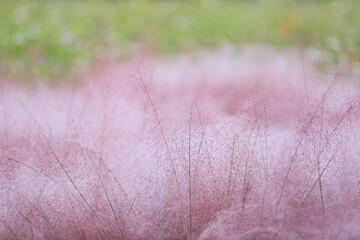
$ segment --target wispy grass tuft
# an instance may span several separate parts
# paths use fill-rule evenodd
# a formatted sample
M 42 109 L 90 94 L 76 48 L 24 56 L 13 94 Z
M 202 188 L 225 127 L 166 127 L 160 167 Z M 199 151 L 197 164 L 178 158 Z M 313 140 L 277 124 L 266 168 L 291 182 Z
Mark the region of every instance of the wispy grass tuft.
M 1 85 L 0 108 L 0 232 L 1 238 L 30 239 L 236 239 L 240 236 L 247 239 L 349 239 L 360 234 L 357 224 L 360 220 L 358 182 L 360 171 L 358 162 L 360 137 L 360 90 L 356 85 L 341 81 L 342 74 L 329 74 L 317 75 L 307 72 L 305 89 L 302 68 L 303 60 L 284 55 L 257 59 L 247 65 L 249 58 L 237 57 L 225 51 L 205 58 L 186 57 L 167 63 L 152 59 L 145 59 L 145 65 L 153 66 L 153 79 L 136 61 L 115 67 L 104 66 L 94 76 L 90 75 L 86 81 L 54 88 L 43 86 L 26 90 L 11 82 Z M 315 80 L 320 75 L 334 80 L 320 82 Z

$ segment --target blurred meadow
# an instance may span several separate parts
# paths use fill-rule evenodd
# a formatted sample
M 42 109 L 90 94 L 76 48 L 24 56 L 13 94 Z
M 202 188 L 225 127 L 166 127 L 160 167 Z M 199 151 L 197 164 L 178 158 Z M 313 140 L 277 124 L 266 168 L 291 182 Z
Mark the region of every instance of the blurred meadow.
M 237 47 L 252 44 L 265 44 L 281 48 L 292 47 L 301 48 L 316 48 L 326 53 L 326 60 L 333 63 L 338 61 L 343 55 L 356 65 L 360 58 L 360 2 L 355 0 L 339 1 L 294 1 L 290 0 L 272 1 L 126 1 L 95 0 L 82 1 L 0 0 L 0 75 L 28 81 L 37 79 L 55 82 L 68 78 L 95 63 L 100 59 L 112 58 L 117 60 L 128 57 L 139 51 L 160 54 L 166 54 L 232 45 Z

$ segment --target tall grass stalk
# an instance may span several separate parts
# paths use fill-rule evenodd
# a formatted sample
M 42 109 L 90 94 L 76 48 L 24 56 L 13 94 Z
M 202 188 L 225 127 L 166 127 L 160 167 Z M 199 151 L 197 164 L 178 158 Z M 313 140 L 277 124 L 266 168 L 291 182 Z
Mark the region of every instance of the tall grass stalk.
M 200 156 L 202 147 L 204 143 L 205 132 L 205 128 L 203 125 L 201 117 L 199 108 L 195 97 L 194 96 L 194 100 L 196 108 L 201 130 L 201 138 L 198 149 L 196 159 L 194 165 L 195 165 L 194 167 L 193 182 L 195 185 L 192 190 L 192 193 L 196 192 L 196 184 L 198 172 L 198 164 L 200 160 Z
M 301 209 L 304 203 L 311 193 L 319 181 L 321 177 L 329 166 L 330 164 L 333 160 L 338 152 L 338 150 L 337 150 L 330 159 L 327 163 L 323 170 L 322 170 L 320 174 L 312 186 L 309 191 L 306 195 L 301 201 L 297 210 L 293 226 L 293 230 L 295 226 L 295 225 L 300 214 Z
M 243 188 L 242 203 L 242 210 L 246 209 L 245 208 L 245 205 L 248 193 L 250 189 L 250 188 L 247 187 L 249 186 L 247 182 L 248 175 L 249 161 L 249 157 L 247 157 L 245 161 L 245 168 L 243 184 Z M 255 125 L 254 129 L 257 127 L 257 133 L 255 136 L 254 142 L 252 147 L 251 154 L 252 159 L 254 158 L 255 150 L 259 135 L 260 131 L 260 125 L 259 122 L 257 126 Z M 251 134 L 252 136 L 252 133 Z
M 230 208 L 231 204 L 231 187 L 233 171 L 234 160 L 235 150 L 236 140 L 237 142 L 238 136 L 234 134 L 232 148 L 232 152 L 230 160 L 229 178 L 228 183 L 228 188 L 227 192 L 228 196 L 228 205 Z
M 193 103 L 192 101 L 190 114 L 189 129 L 189 166 L 188 171 L 189 177 L 188 175 L 189 181 L 189 214 L 190 228 L 189 230 L 191 235 L 192 227 L 192 203 L 191 182 L 191 127 L 192 119 L 193 105 L 194 101 Z
M 145 93 L 147 97 L 155 116 L 156 121 L 158 126 L 163 140 L 166 148 L 167 153 L 175 179 L 179 194 L 180 198 L 181 210 L 183 214 L 185 223 L 185 227 L 187 232 L 188 239 L 190 239 L 190 234 L 186 216 L 182 199 L 182 197 L 180 185 L 178 179 L 174 161 L 171 155 L 170 148 L 167 141 L 162 127 L 161 122 L 156 109 L 149 92 L 136 61 L 133 60 L 133 64 L 135 67 L 136 71 L 138 74 L 138 78 L 141 83 Z
M 98 220 L 98 224 L 101 226 L 101 230 L 104 232 L 107 237 L 108 238 L 112 238 L 110 233 L 104 229 L 104 227 L 100 220 L 93 209 L 83 195 L 73 180 L 70 176 L 58 157 L 51 146 L 47 138 L 43 132 L 43 136 L 47 144 L 47 145 L 51 152 L 54 157 L 62 169 L 65 173 L 67 177 L 73 186 L 87 206 L 90 211 L 91 214 Z
M 265 200 L 267 195 L 268 183 L 269 174 L 268 163 L 268 125 L 267 101 L 267 92 L 265 95 L 264 111 L 265 123 L 264 122 L 265 128 L 265 152 L 264 164 L 265 176 L 265 186 L 261 204 L 261 212 L 260 221 L 260 225 L 261 227 L 263 223 L 264 213 L 264 208 Z
M 172 193 L 173 187 L 173 183 L 171 183 L 168 198 L 165 209 L 163 219 L 161 223 L 160 231 L 158 235 L 157 240 L 160 240 L 164 230 L 165 222 L 167 214 L 168 209 L 170 204 Z
M 41 207 L 38 201 L 37 200 L 36 198 L 35 202 L 36 200 L 36 204 L 37 204 L 40 211 L 43 217 L 50 227 L 50 228 L 54 235 L 57 240 L 61 240 L 60 239 L 58 236 L 58 235 L 54 229 L 50 221 L 45 213 Z
M 325 216 L 325 214 L 324 200 L 323 193 L 322 182 L 320 174 L 321 173 L 320 168 L 320 153 L 319 156 L 316 160 L 317 168 L 319 179 L 319 188 L 321 201 L 322 211 Z M 319 144 L 319 148 L 320 150 L 322 146 L 323 124 L 323 118 L 324 108 L 324 104 L 323 102 L 322 107 L 320 119 L 320 129 Z
M 119 223 L 119 221 L 114 209 L 113 205 L 108 194 L 101 176 L 92 159 L 88 151 L 88 156 L 95 170 L 100 182 L 105 194 L 107 200 L 110 207 L 115 220 L 119 231 L 123 239 L 126 239 L 125 235 Z
M 278 211 L 282 198 L 285 188 L 285 186 L 287 183 L 291 169 L 293 164 L 296 159 L 298 151 L 305 137 L 305 136 L 309 129 L 318 111 L 325 100 L 325 99 L 327 95 L 331 89 L 335 81 L 333 81 L 327 89 L 323 95 L 321 100 L 318 104 L 315 110 L 311 116 L 307 124 L 306 125 L 304 133 L 305 133 L 301 138 L 296 146 L 294 153 L 291 158 L 290 161 L 289 167 L 287 169 L 286 175 L 282 184 L 281 189 L 280 195 L 277 202 L 275 209 L 275 213 L 273 217 L 273 221 L 275 224 L 278 212 Z

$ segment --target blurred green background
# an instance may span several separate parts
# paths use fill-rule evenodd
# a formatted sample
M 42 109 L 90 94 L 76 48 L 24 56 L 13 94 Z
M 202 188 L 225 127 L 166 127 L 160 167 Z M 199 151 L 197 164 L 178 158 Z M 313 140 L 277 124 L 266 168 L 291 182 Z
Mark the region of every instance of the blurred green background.
M 94 63 L 97 59 L 109 57 L 121 59 L 133 54 L 139 47 L 155 53 L 166 54 L 203 48 L 212 48 L 225 45 L 270 44 L 278 48 L 293 46 L 302 48 L 311 47 L 320 48 L 328 53 L 329 61 L 335 62 L 342 56 L 347 56 L 352 62 L 360 62 L 360 1 L 356 0 L 331 1 L 325 0 L 301 0 L 217 1 L 137 1 L 95 0 L 91 1 L 9 0 L 0 0 L 0 74 L 21 79 L 44 79 L 53 81 L 66 78 Z

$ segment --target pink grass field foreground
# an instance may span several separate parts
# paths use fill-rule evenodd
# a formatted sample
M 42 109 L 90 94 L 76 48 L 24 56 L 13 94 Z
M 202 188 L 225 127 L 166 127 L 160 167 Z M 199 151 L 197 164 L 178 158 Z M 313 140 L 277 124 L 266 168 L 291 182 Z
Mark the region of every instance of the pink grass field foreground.
M 333 70 L 319 71 L 309 59 L 294 51 L 279 53 L 271 50 L 251 48 L 238 53 L 226 50 L 188 54 L 167 58 L 145 57 L 118 64 L 104 64 L 94 69 L 77 81 L 50 88 L 41 84 L 30 88 L 2 78 L 0 90 L 0 239 L 360 239 L 360 100 L 359 75 L 352 72 L 344 65 Z

